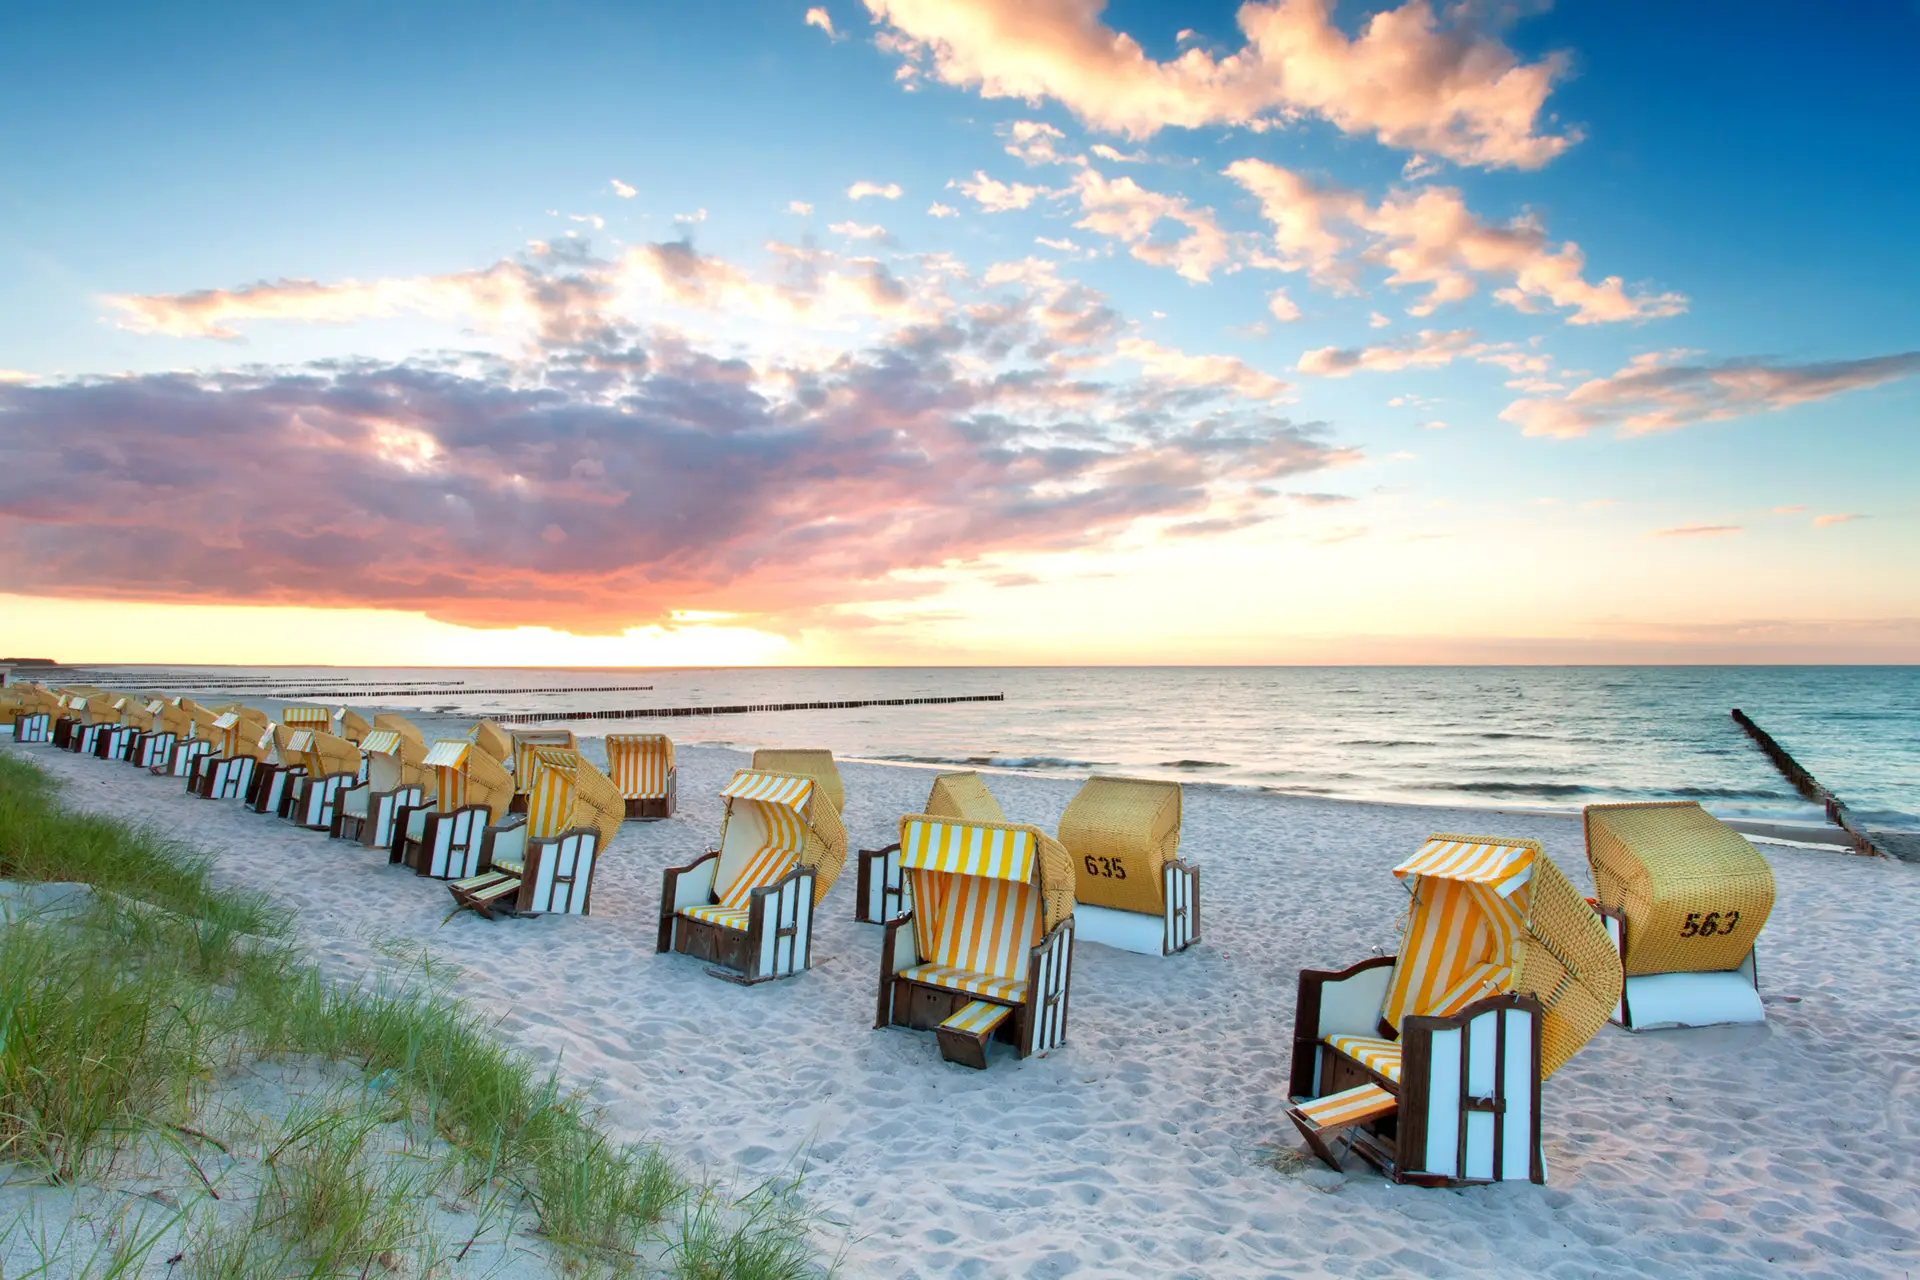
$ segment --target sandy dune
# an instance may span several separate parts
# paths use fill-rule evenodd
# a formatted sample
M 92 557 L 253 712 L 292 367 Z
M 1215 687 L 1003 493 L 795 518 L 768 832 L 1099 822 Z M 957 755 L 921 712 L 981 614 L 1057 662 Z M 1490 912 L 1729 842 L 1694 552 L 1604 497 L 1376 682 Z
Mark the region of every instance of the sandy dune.
M 722 1172 L 774 1174 L 804 1159 L 809 1200 L 844 1227 L 845 1274 L 881 1276 L 1605 1275 L 1900 1275 L 1920 1261 L 1920 950 L 1920 867 L 1769 844 L 1781 896 L 1759 953 L 1768 1026 L 1632 1036 L 1609 1028 L 1546 1086 L 1547 1185 L 1436 1191 L 1391 1186 L 1356 1162 L 1344 1181 L 1300 1165 L 1287 1175 L 1261 1163 L 1261 1144 L 1300 1147 L 1283 1115 L 1295 974 L 1302 966 L 1340 966 L 1391 947 L 1405 894 L 1386 873 L 1431 830 L 1537 836 L 1578 885 L 1588 886 L 1577 819 L 1351 804 L 1228 789 L 1189 788 L 1183 854 L 1203 865 L 1203 945 L 1168 961 L 1084 945 L 1077 952 L 1069 1044 L 1047 1058 L 1016 1062 L 1001 1047 L 984 1074 L 942 1063 L 930 1035 L 872 1030 L 879 929 L 852 922 L 852 869 L 826 902 L 811 974 L 746 990 L 711 978 L 690 958 L 653 954 L 661 868 L 689 861 L 718 835 L 719 788 L 744 756 L 713 748 L 680 752 L 681 815 L 666 823 L 626 826 L 598 877 L 592 918 L 490 922 L 467 914 L 445 923 L 447 892 L 359 849 L 223 804 L 188 799 L 177 782 L 51 750 L 14 746 L 70 782 L 70 803 L 160 825 L 216 855 L 222 880 L 267 889 L 301 909 L 305 941 L 347 976 L 365 973 L 381 940 L 402 940 L 465 968 L 464 990 L 500 1013 L 511 1037 L 593 1085 L 616 1127 Z M 845 763 L 848 827 L 856 847 L 887 843 L 899 814 L 919 809 L 931 772 Z M 1011 816 L 1052 829 L 1074 786 L 1056 779 L 996 775 L 990 783 Z

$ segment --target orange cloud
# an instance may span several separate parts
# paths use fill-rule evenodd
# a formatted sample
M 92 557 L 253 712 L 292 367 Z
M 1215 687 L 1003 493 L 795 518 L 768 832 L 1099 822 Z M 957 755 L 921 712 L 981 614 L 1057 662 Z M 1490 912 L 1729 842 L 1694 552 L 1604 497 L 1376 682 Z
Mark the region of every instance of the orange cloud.
M 1920 351 L 1861 359 L 1784 366 L 1756 360 L 1736 360 L 1714 365 L 1676 363 L 1687 353 L 1662 352 L 1643 355 L 1609 377 L 1592 379 L 1557 397 L 1532 397 L 1513 402 L 1499 415 L 1530 436 L 1579 437 L 1599 428 L 1611 428 L 1620 436 L 1635 436 L 1784 409 L 1920 374 Z
M 1422 330 L 1416 334 L 1394 343 L 1357 349 L 1322 348 L 1304 352 L 1297 363 L 1298 371 L 1325 377 L 1344 377 L 1358 371 L 1395 372 L 1411 369 L 1442 367 L 1462 355 L 1472 355 L 1485 348 L 1484 344 L 1476 344 L 1473 330 L 1434 331 Z
M 993 213 L 1027 209 L 1036 198 L 1049 194 L 1046 188 L 1017 183 L 1004 183 L 987 177 L 984 172 L 976 170 L 972 180 L 962 180 L 952 184 L 963 194 L 974 200 L 985 212 Z
M 1711 537 L 1737 534 L 1743 531 L 1743 526 L 1735 525 L 1713 525 L 1692 522 L 1679 526 L 1656 531 L 1654 536 L 1667 537 Z
M 1077 195 L 1084 216 L 1074 226 L 1127 243 L 1131 256 L 1148 264 L 1171 268 L 1182 277 L 1198 283 L 1208 282 L 1213 272 L 1229 260 L 1232 242 L 1216 223 L 1211 210 L 1190 205 L 1184 198 L 1147 190 L 1126 176 L 1110 180 L 1089 168 L 1076 175 L 1072 190 Z M 1173 223 L 1184 230 L 1171 238 L 1155 234 L 1162 223 Z
M 1824 514 L 1815 516 L 1812 522 L 1814 527 L 1825 527 L 1857 521 L 1868 517 L 1858 513 L 1850 513 L 1848 514 Z
M 1331 0 L 1276 0 L 1242 4 L 1237 19 L 1246 43 L 1220 60 L 1195 47 L 1166 63 L 1149 58 L 1135 39 L 1102 23 L 1103 0 L 865 0 L 876 22 L 884 24 L 882 47 L 903 57 L 907 75 L 928 74 L 950 85 L 976 88 L 984 98 L 1055 99 L 1092 126 L 1142 139 L 1167 126 L 1191 128 L 1223 124 L 1267 128 L 1301 114 L 1316 115 L 1348 133 L 1372 136 L 1387 145 L 1487 167 L 1539 168 L 1577 141 L 1577 133 L 1551 134 L 1538 130 L 1546 99 L 1567 65 L 1562 54 L 1523 64 L 1494 32 L 1473 25 L 1479 10 L 1456 5 L 1443 22 L 1426 0 L 1414 0 L 1368 18 L 1359 36 L 1350 38 L 1330 20 Z

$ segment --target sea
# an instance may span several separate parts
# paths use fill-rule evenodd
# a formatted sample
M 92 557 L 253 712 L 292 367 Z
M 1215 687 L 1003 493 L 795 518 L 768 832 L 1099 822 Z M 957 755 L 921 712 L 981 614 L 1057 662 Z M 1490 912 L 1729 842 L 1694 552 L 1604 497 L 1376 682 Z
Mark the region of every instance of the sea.
M 1001 701 L 570 721 L 581 737 L 658 729 L 683 744 L 825 746 L 845 758 L 1075 775 L 1096 771 L 1368 801 L 1564 811 L 1611 800 L 1695 799 L 1723 818 L 1818 824 L 1821 811 L 1795 793 L 1730 716 L 1741 707 L 1869 825 L 1920 830 L 1920 667 L 1812 666 L 1722 667 L 1366 667 L 725 668 L 621 669 L 250 667 L 90 667 L 92 683 L 258 701 L 320 701 L 444 720 L 499 715 L 1002 695 Z

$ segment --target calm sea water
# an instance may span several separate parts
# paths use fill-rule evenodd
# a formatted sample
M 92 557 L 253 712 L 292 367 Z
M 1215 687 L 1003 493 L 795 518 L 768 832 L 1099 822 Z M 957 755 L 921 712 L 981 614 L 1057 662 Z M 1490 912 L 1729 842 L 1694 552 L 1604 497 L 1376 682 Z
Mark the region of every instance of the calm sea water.
M 1815 822 L 1821 815 L 1792 791 L 1729 717 L 1736 705 L 1747 711 L 1864 819 L 1893 827 L 1920 828 L 1920 667 L 1816 667 L 1368 668 L 896 668 L 600 670 L 325 668 L 126 668 L 128 685 L 231 681 L 230 692 L 249 701 L 348 681 L 365 690 L 428 680 L 462 681 L 466 690 L 618 684 L 622 692 L 483 694 L 455 688 L 360 698 L 348 687 L 327 701 L 468 718 L 499 713 L 1005 693 L 1005 702 L 573 723 L 581 736 L 659 728 L 688 744 L 829 746 L 842 756 L 1078 773 L 1093 769 L 1369 800 L 1561 809 L 1607 800 L 1695 798 L 1722 816 Z

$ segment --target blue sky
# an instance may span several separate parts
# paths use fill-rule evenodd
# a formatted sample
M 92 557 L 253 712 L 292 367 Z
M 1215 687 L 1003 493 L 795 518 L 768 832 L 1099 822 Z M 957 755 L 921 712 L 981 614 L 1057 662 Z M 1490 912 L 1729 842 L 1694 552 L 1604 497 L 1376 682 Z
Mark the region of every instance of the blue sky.
M 1273 43 L 1329 37 L 1360 50 L 1374 16 L 1445 73 L 1385 85 L 1312 52 L 1252 80 L 1219 70 L 1259 44 L 1229 4 L 868 2 L 808 4 L 98 8 L 13 15 L 0 60 L 0 322 L 0 425 L 37 463 L 0 492 L 0 582 L 20 644 L 69 625 L 75 601 L 175 611 L 255 604 L 263 637 L 276 609 L 388 608 L 416 621 L 423 654 L 461 629 L 539 628 L 514 655 L 572 654 L 568 632 L 629 639 L 594 654 L 638 661 L 702 626 L 766 638 L 740 652 L 778 660 L 1291 658 L 1581 654 L 1902 658 L 1920 654 L 1912 476 L 1920 473 L 1920 252 L 1911 233 L 1920 95 L 1902 61 L 1920 41 L 1914 6 L 1711 5 L 1455 11 L 1275 3 Z M 613 307 L 637 351 L 693 350 L 745 362 L 759 391 L 850 353 L 884 374 L 903 358 L 903 324 L 960 316 L 1006 287 L 1112 317 L 1099 342 L 1048 366 L 1056 385 L 1009 428 L 1037 450 L 1097 438 L 1098 465 L 1034 478 L 1040 458 L 977 481 L 1001 528 L 964 530 L 965 486 L 903 492 L 913 529 L 885 519 L 885 483 L 840 495 L 866 521 L 845 550 L 813 553 L 772 525 L 682 543 L 662 536 L 630 484 L 594 519 L 594 555 L 553 511 L 501 507 L 495 537 L 531 548 L 447 585 L 412 561 L 340 587 L 315 545 L 343 531 L 319 515 L 259 516 L 221 543 L 148 510 L 245 489 L 243 475 L 194 466 L 156 491 L 150 474 L 111 474 L 141 513 L 109 523 L 35 500 L 47 484 L 106 476 L 144 407 L 102 409 L 98 377 L 256 368 L 281 381 L 243 393 L 276 405 L 322 361 L 449 368 L 448 350 L 492 352 L 501 365 L 462 365 L 466 406 L 406 414 L 431 439 L 386 507 L 357 497 L 393 463 L 391 440 L 321 464 L 274 445 L 356 521 L 463 561 L 486 557 L 421 506 L 438 466 L 473 476 L 456 445 L 486 391 L 540 384 L 604 409 L 616 393 L 558 377 L 553 334 L 447 302 L 444 282 L 569 238 L 607 264 L 637 246 L 670 245 L 770 286 L 806 271 L 883 271 L 915 288 L 915 312 L 754 309 L 735 294 L 623 293 Z M 1423 194 L 1497 237 L 1530 217 L 1540 263 L 1576 244 L 1579 268 L 1510 304 L 1511 270 L 1464 266 L 1465 241 L 1408 212 Z M 1234 599 L 1129 638 L 1075 620 L 1131 616 L 1130 592 L 1160 581 L 1228 582 L 1252 570 L 1291 601 Z M 1272 166 L 1303 179 L 1337 246 L 1311 266 L 1292 254 L 1238 162 Z M 1011 411 L 975 399 L 899 429 L 941 470 L 1002 457 L 954 447 Z M 1115 482 L 1148 436 L 1190 462 L 1230 419 L 1245 431 L 1232 464 Z M 1481 93 L 1503 69 L 1529 75 L 1552 63 L 1538 111 Z M 1127 114 L 1151 74 L 1195 128 Z M 140 574 L 114 548 L 129 528 L 148 528 L 166 571 Z M 1440 255 L 1397 286 L 1379 258 L 1397 249 Z M 205 289 L 236 294 L 219 337 L 191 299 Z M 1039 189 L 998 213 L 973 178 Z M 1452 127 L 1411 142 L 1423 113 L 1466 102 Z M 795 431 L 809 404 L 771 396 L 768 422 Z M 1155 200 L 1195 218 L 1119 228 Z M 833 546 L 833 513 L 808 507 L 811 546 Z M 339 292 L 344 282 L 395 283 L 370 306 Z M 690 422 L 657 381 L 642 409 Z M 1345 377 L 1307 355 L 1331 348 L 1364 366 Z M 1410 315 L 1439 280 L 1469 294 Z M 1016 156 L 1022 127 L 1065 160 Z M 1130 181 L 1101 222 L 1088 191 Z M 849 423 L 889 417 L 847 389 Z M 240 405 L 241 389 L 201 385 L 206 406 Z M 1133 64 L 1098 52 L 1124 35 L 1143 51 Z M 289 426 L 268 414 L 242 430 L 253 443 Z M 1291 431 L 1286 459 L 1246 442 Z M 893 558 L 852 553 L 876 540 L 914 548 Z M 1183 275 L 1172 253 L 1218 243 Z M 812 466 L 848 467 L 839 438 Z M 544 417 L 513 440 L 537 454 Z M 727 470 L 719 446 L 688 465 Z M 1214 70 L 1181 80 L 1182 54 Z M 287 280 L 321 291 L 286 302 Z

